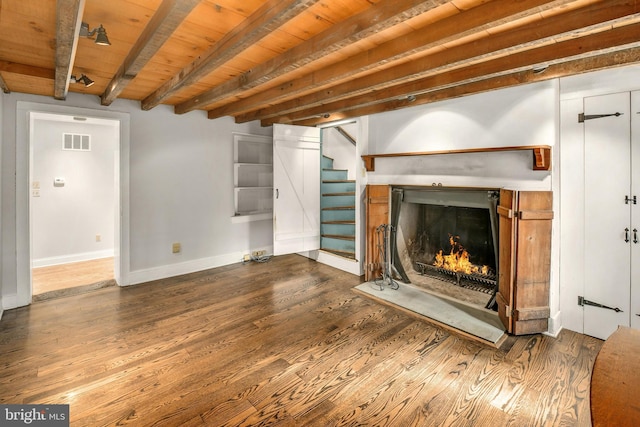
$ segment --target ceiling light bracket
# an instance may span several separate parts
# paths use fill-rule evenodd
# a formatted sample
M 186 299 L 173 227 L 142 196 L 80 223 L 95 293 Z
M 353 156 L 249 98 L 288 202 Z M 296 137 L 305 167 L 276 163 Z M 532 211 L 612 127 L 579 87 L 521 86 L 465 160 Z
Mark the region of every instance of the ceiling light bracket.
M 92 39 L 95 34 L 95 43 L 99 45 L 111 45 L 111 44 L 107 36 L 106 31 L 101 23 L 99 27 L 89 31 L 89 24 L 82 21 L 80 29 L 79 36 L 88 38 Z
M 74 76 L 76 75 L 72 75 L 70 78 L 70 83 L 80 83 L 84 84 L 85 87 L 89 87 L 93 85 L 95 82 L 89 78 L 84 74 L 80 74 L 82 75 L 79 77 Z

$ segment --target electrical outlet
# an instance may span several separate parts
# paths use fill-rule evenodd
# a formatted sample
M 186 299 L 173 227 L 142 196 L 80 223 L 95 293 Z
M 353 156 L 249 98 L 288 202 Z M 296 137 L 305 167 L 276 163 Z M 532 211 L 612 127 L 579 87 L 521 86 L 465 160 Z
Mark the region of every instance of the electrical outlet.
M 247 262 L 251 261 L 251 256 L 249 254 L 245 254 L 243 257 L 243 262 Z
M 172 253 L 180 253 L 181 251 L 181 244 L 179 243 L 173 243 L 172 246 Z
M 262 250 L 260 250 L 252 252 L 252 255 L 255 257 L 260 257 L 264 255 L 265 255 L 266 251 Z
M 101 236 L 100 234 L 96 234 L 95 239 L 96 242 L 101 242 Z

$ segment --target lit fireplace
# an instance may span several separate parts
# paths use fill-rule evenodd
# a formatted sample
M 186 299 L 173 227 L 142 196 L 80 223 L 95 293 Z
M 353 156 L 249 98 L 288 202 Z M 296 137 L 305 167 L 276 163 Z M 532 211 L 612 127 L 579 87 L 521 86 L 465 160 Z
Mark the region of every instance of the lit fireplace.
M 444 188 L 440 187 L 394 187 L 392 192 L 391 225 L 395 231 L 394 264 L 396 272 L 404 282 L 423 287 L 430 291 L 489 308 L 495 309 L 495 295 L 497 290 L 496 273 L 498 262 L 498 222 L 496 210 L 500 192 L 494 189 Z
M 437 253 L 433 265 L 438 268 L 455 273 L 462 273 L 468 275 L 478 275 L 486 277 L 489 273 L 489 268 L 487 265 L 479 266 L 472 263 L 470 259 L 471 256 L 459 241 L 460 237 L 449 234 L 449 241 L 451 248 L 448 254 L 445 255 L 442 249 Z

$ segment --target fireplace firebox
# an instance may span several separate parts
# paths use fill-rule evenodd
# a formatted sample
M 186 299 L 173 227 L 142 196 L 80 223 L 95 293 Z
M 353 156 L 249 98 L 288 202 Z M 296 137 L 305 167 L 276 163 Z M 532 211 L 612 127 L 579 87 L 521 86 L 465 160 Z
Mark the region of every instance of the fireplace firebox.
M 496 310 L 495 297 L 497 291 L 498 233 L 497 205 L 499 197 L 499 189 L 465 189 L 434 187 L 421 188 L 409 187 L 392 187 L 391 226 L 395 233 L 394 264 L 398 273 L 406 283 L 436 280 L 458 287 L 481 293 L 472 298 L 487 308 Z

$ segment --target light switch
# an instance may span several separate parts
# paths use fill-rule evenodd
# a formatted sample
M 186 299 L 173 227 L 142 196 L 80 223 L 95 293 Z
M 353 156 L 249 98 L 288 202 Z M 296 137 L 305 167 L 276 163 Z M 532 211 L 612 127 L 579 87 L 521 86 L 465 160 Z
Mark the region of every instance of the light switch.
M 61 187 L 65 185 L 65 179 L 61 177 L 56 177 L 58 178 L 54 178 L 54 186 L 57 187 Z

